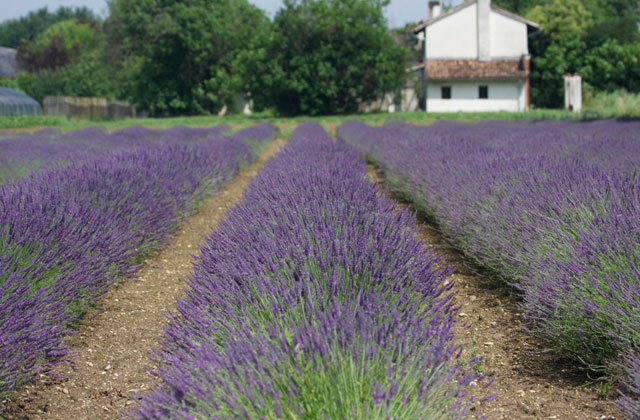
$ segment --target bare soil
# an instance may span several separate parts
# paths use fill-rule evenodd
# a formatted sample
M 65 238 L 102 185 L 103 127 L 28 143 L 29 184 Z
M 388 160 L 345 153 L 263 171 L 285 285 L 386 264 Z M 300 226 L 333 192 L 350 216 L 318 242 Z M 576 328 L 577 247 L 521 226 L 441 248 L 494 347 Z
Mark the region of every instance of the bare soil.
M 222 190 L 201 204 L 198 213 L 188 218 L 163 250 L 147 258 L 136 279 L 131 279 L 113 287 L 97 305 L 82 320 L 75 334 L 68 338 L 68 345 L 79 354 L 72 359 L 76 366 L 62 365 L 54 373 L 63 376 L 44 375 L 5 404 L 7 410 L 3 415 L 8 419 L 44 419 L 67 420 L 121 418 L 124 411 L 131 411 L 136 408 L 139 394 L 147 390 L 152 378 L 148 371 L 149 361 L 148 357 L 161 339 L 167 319 L 166 314 L 185 293 L 186 285 L 185 281 L 191 272 L 193 259 L 205 237 L 225 215 L 226 211 L 240 200 L 245 189 L 265 162 L 285 145 L 287 140 L 279 139 L 270 144 L 255 163 L 242 172 Z
M 8 129 L 4 129 L 0 130 L 0 134 L 5 134 L 7 135 L 23 133 L 31 133 L 45 129 L 49 128 L 51 127 L 45 126 L 35 126 L 31 127 L 16 128 Z
M 422 242 L 444 256 L 443 263 L 456 266 L 455 271 L 447 281 L 454 281 L 452 292 L 459 311 L 455 332 L 458 343 L 463 347 L 462 360 L 481 355 L 483 361 L 475 370 L 488 373 L 494 382 L 488 387 L 479 386 L 476 395 L 480 398 L 497 394 L 494 400 L 473 407 L 473 413 L 485 415 L 488 420 L 553 419 L 565 420 L 622 419 L 622 415 L 615 406 L 611 393 L 601 384 L 590 383 L 588 376 L 569 361 L 560 357 L 553 347 L 533 332 L 529 331 L 518 306 L 518 297 L 514 290 L 498 280 L 477 271 L 473 265 L 466 262 L 461 254 L 450 246 L 437 228 L 418 216 L 417 235 Z M 384 188 L 384 182 L 373 166 L 369 166 L 367 176 Z M 411 206 L 398 199 L 399 207 L 406 208 Z M 391 192 L 387 192 L 392 198 L 397 199 Z

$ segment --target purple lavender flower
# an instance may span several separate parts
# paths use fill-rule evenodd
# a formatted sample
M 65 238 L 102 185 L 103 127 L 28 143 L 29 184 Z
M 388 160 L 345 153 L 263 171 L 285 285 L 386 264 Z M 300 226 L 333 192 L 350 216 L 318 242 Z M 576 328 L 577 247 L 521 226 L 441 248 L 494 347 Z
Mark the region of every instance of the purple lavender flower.
M 383 128 L 373 128 L 357 122 L 344 123 L 339 129 L 340 138 L 358 149 L 381 168 L 391 188 L 412 202 L 417 209 L 439 224 L 452 243 L 477 262 L 503 277 L 522 292 L 522 306 L 531 322 L 570 356 L 591 369 L 600 371 L 618 363 L 620 354 L 640 347 L 640 180 L 637 172 L 640 165 L 640 123 L 606 120 L 584 123 L 556 122 L 517 123 L 491 122 L 471 125 L 445 122 L 427 128 L 398 124 Z M 628 375 L 624 405 L 633 418 L 639 417 L 637 390 L 637 353 L 624 366 Z
M 365 164 L 353 149 L 332 140 L 317 124 L 305 124 L 297 128 L 288 146 L 266 164 L 250 185 L 240 204 L 233 208 L 208 239 L 196 264 L 187 297 L 180 301 L 167 329 L 163 345 L 156 358 L 161 383 L 145 398 L 137 418 L 285 418 L 314 416 L 318 418 L 393 418 L 414 419 L 463 417 L 470 400 L 464 396 L 465 387 L 478 376 L 462 368 L 453 337 L 453 309 L 442 282 L 450 270 L 438 267 L 439 258 L 413 237 L 414 219 L 408 211 L 395 212 L 396 203 L 378 194 L 378 188 L 364 178 Z
M 0 185 L 0 397 L 37 374 L 47 370 L 66 356 L 68 350 L 61 341 L 70 323 L 77 319 L 88 304 L 101 297 L 114 280 L 135 271 L 134 257 L 161 245 L 170 235 L 184 216 L 193 210 L 192 203 L 208 191 L 217 190 L 245 164 L 257 159 L 257 152 L 245 141 L 249 135 L 256 143 L 272 139 L 277 129 L 271 125 L 261 125 L 241 131 L 230 137 L 206 138 L 206 133 L 195 131 L 202 139 L 198 141 L 177 136 L 188 132 L 173 129 L 170 135 L 157 130 L 154 135 L 167 137 L 162 141 L 133 137 L 126 140 L 147 147 L 103 146 L 122 142 L 94 128 L 61 135 L 49 132 L 32 136 L 0 141 L 0 147 L 8 148 L 14 156 L 46 160 L 48 151 L 54 151 L 55 159 L 68 158 L 68 164 L 41 169 L 19 180 Z

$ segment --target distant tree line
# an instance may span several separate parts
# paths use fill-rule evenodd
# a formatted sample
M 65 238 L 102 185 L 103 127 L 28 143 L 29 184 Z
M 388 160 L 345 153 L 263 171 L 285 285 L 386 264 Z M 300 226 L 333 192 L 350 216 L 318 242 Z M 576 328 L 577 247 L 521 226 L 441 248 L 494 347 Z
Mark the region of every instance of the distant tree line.
M 251 98 L 257 110 L 271 109 L 282 115 L 310 115 L 355 112 L 362 102 L 372 100 L 403 85 L 405 76 L 406 48 L 395 42 L 387 27 L 383 12 L 388 0 L 287 0 L 272 21 L 262 11 L 245 0 L 165 0 L 111 0 L 109 4 L 109 16 L 103 21 L 83 9 L 60 9 L 52 13 L 45 8 L 21 18 L 0 23 L 0 44 L 18 48 L 18 59 L 25 70 L 11 83 L 37 99 L 49 94 L 113 97 L 130 100 L 153 115 L 181 115 L 215 113 L 224 106 Z
M 407 76 L 405 69 L 415 52 L 415 41 L 409 34 L 409 28 L 389 30 L 382 11 L 389 0 L 286 0 L 272 21 L 247 0 L 110 0 L 108 17 L 103 21 L 86 8 L 60 8 L 53 12 L 44 8 L 20 18 L 0 23 L 0 46 L 17 47 L 19 60 L 24 70 L 13 80 L 0 82 L 18 88 L 40 100 L 46 95 L 98 96 L 130 100 L 153 115 L 182 115 L 216 113 L 224 106 L 251 98 L 257 110 L 270 109 L 281 115 L 311 115 L 355 112 L 360 105 L 402 87 Z M 583 74 L 588 88 L 595 91 L 625 90 L 640 92 L 640 38 L 637 0 L 493 0 L 496 4 L 540 23 L 545 30 L 531 38 L 532 62 L 532 101 L 538 107 L 561 107 L 563 95 L 562 74 L 576 72 Z
M 25 16 L 15 19 L 11 19 L 0 23 L 0 46 L 14 48 L 18 48 L 23 42 L 32 40 L 51 26 L 61 21 L 70 20 L 77 20 L 97 23 L 98 19 L 94 13 L 86 7 L 73 8 L 65 7 L 60 7 L 54 12 L 49 12 L 47 7 L 34 11 L 30 12 Z

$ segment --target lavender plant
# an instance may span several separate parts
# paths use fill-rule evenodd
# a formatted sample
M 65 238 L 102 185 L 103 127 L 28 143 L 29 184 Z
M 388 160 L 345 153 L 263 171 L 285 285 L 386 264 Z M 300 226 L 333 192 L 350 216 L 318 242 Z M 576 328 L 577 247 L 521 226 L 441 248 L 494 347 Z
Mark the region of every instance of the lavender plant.
M 41 130 L 35 133 L 28 133 L 10 137 L 0 140 L 0 184 L 29 175 L 33 170 L 50 168 L 57 164 L 65 164 L 71 161 L 80 161 L 98 157 L 106 151 L 110 152 L 132 150 L 137 148 L 156 147 L 160 145 L 179 144 L 197 142 L 210 138 L 219 137 L 230 128 L 226 124 L 209 128 L 192 128 L 181 126 L 172 127 L 165 130 L 157 130 L 149 129 L 139 126 L 132 126 L 109 133 L 100 127 L 91 127 L 62 134 L 50 129 Z
M 118 277 L 132 274 L 137 268 L 134 258 L 160 245 L 168 238 L 183 216 L 193 210 L 192 203 L 208 191 L 219 188 L 246 163 L 255 160 L 257 153 L 245 140 L 250 139 L 260 144 L 274 137 L 276 128 L 267 124 L 242 130 L 231 137 L 212 138 L 198 142 L 191 142 L 179 137 L 148 147 L 121 148 L 117 146 L 88 155 L 86 159 L 36 172 L 22 179 L 0 186 L 0 398 L 19 385 L 63 360 L 68 351 L 63 340 L 70 324 L 80 316 L 87 305 L 99 298 Z M 67 139 L 76 136 L 83 142 L 91 141 L 86 132 L 65 135 Z M 133 137 L 129 140 L 142 144 L 146 141 Z M 111 141 L 113 139 L 97 139 L 96 142 Z M 172 130 L 173 136 L 178 136 L 180 131 Z
M 303 418 L 432 419 L 463 417 L 469 405 L 468 385 L 479 376 L 461 366 L 452 333 L 454 311 L 444 281 L 449 269 L 438 267 L 439 258 L 414 238 L 414 221 L 409 211 L 395 211 L 395 203 L 378 193 L 377 187 L 365 179 L 365 163 L 352 148 L 331 140 L 318 124 L 304 124 L 297 128 L 285 149 L 266 164 L 250 185 L 241 203 L 235 207 L 206 240 L 189 284 L 188 297 L 179 302 L 176 314 L 171 317 L 162 348 L 156 356 L 157 373 L 161 380 L 150 395 L 144 397 L 142 408 L 134 415 L 141 419 Z
M 624 371 L 626 375 L 622 382 L 622 388 L 619 392 L 621 397 L 619 401 L 619 406 L 624 415 L 631 419 L 636 419 L 640 418 L 640 398 L 636 397 L 640 394 L 640 356 L 639 358 L 637 349 L 633 354 L 629 355 L 623 362 Z
M 357 148 L 382 168 L 391 188 L 408 199 L 422 212 L 436 221 L 453 243 L 478 263 L 500 275 L 521 291 L 526 314 L 541 331 L 569 355 L 593 370 L 617 372 L 620 355 L 640 346 L 640 185 L 637 170 L 640 160 L 640 125 L 636 122 L 599 121 L 590 123 L 544 122 L 525 124 L 492 122 L 475 125 L 444 123 L 429 128 L 400 125 L 377 129 L 353 122 L 343 124 L 339 130 L 340 138 Z M 636 352 L 625 366 L 628 374 L 627 391 L 637 391 L 637 373 L 632 373 L 639 364 Z M 622 404 L 639 418 L 637 395 L 623 400 Z

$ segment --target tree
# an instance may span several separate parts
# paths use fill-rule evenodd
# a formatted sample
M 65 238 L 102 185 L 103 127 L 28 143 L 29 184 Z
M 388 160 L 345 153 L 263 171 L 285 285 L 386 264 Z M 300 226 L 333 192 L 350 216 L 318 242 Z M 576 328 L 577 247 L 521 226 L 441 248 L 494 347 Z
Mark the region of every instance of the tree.
M 639 20 L 639 4 L 638 0 L 583 0 L 585 7 L 593 16 L 593 25 L 587 33 L 585 39 L 586 44 L 589 49 L 601 46 L 610 41 L 616 41 L 620 44 L 634 43 L 640 41 Z
M 543 29 L 542 33 L 530 39 L 530 47 L 533 56 L 531 74 L 531 100 L 537 107 L 560 107 L 563 103 L 563 74 L 578 72 L 581 66 L 586 46 L 584 38 L 592 23 L 592 16 L 579 0 L 550 0 L 545 4 L 534 7 L 527 15 L 528 18 L 541 24 Z
M 19 89 L 40 102 L 48 95 L 56 95 L 112 98 L 117 96 L 117 90 L 112 75 L 114 70 L 105 63 L 100 50 L 97 49 L 84 54 L 75 61 L 65 66 L 54 69 L 43 69 L 33 72 L 20 72 L 15 78 L 15 82 Z
M 577 72 L 582 74 L 587 85 L 597 90 L 612 90 L 623 88 L 632 91 L 639 91 L 637 53 L 640 41 L 639 2 L 635 0 L 494 0 L 495 4 L 514 12 L 525 15 L 530 19 L 542 24 L 542 33 L 530 38 L 530 50 L 533 56 L 531 78 L 532 83 L 531 96 L 534 105 L 542 107 L 557 107 L 563 105 L 563 74 Z
M 401 87 L 405 79 L 405 69 L 407 58 L 406 48 L 397 44 L 388 32 L 382 9 L 388 2 L 380 0 L 285 0 L 284 6 L 276 15 L 271 33 L 264 47 L 249 51 L 242 59 L 244 67 L 243 76 L 257 108 L 273 107 L 280 113 L 286 115 L 311 115 L 345 113 L 357 111 L 360 104 L 377 98 Z
M 564 91 L 562 75 L 566 73 L 579 73 L 583 75 L 583 81 L 589 86 L 597 91 L 609 91 L 622 88 L 635 92 L 640 91 L 640 67 L 638 56 L 640 49 L 640 33 L 638 29 L 638 0 L 550 0 L 544 4 L 533 7 L 527 14 L 528 18 L 541 24 L 543 28 L 543 32 L 531 39 L 530 46 L 533 56 L 531 78 L 531 97 L 534 105 L 544 107 L 562 107 Z
M 640 42 L 620 44 L 617 40 L 613 39 L 606 42 L 602 45 L 589 50 L 585 55 L 583 63 L 579 71 L 583 76 L 585 81 L 592 87 L 599 91 L 613 91 L 622 88 L 631 92 L 640 92 Z
M 419 47 L 419 39 L 413 34 L 412 29 L 416 26 L 418 22 L 410 22 L 405 24 L 403 28 L 394 28 L 389 31 L 390 35 L 394 38 L 397 43 L 405 47 L 408 54 L 409 62 L 414 63 L 422 62 L 422 51 Z
M 37 71 L 46 69 L 51 70 L 62 67 L 70 63 L 72 54 L 76 55 L 75 51 L 66 48 L 64 39 L 62 35 L 56 34 L 45 44 L 38 46 L 31 45 L 27 43 L 20 46 L 17 51 L 17 59 L 21 67 L 29 71 Z
M 267 27 L 268 21 L 263 11 L 252 5 L 246 0 L 193 0 L 188 2 L 176 0 L 157 1 L 153 0 L 113 0 L 109 5 L 111 14 L 106 23 L 107 35 L 111 44 L 120 46 L 114 55 L 127 79 L 123 82 L 126 86 L 131 100 L 154 115 L 173 114 L 203 114 L 215 112 L 236 100 L 240 92 L 240 81 L 237 75 L 235 58 L 252 43 L 254 38 L 262 36 L 263 29 Z
M 29 12 L 26 16 L 15 19 L 8 20 L 0 23 L 0 46 L 18 48 L 25 41 L 33 40 L 40 34 L 52 25 L 58 22 L 66 20 L 78 20 L 94 22 L 100 21 L 91 10 L 86 7 L 73 8 L 63 7 L 59 7 L 53 14 L 45 7 L 33 12 Z
M 17 58 L 23 68 L 29 71 L 38 71 L 44 69 L 54 69 L 65 66 L 87 52 L 95 50 L 98 46 L 100 36 L 94 23 L 89 21 L 82 21 L 74 19 L 57 22 L 41 33 L 32 41 L 26 41 L 18 47 Z
M 20 90 L 40 101 L 47 95 L 115 97 L 117 92 L 113 76 L 114 71 L 105 54 L 108 49 L 101 28 L 101 22 L 72 18 L 53 23 L 30 40 L 25 40 L 18 48 L 18 59 L 25 71 L 18 73 L 14 82 Z M 54 17 L 68 16 L 66 9 L 62 9 Z
M 525 15 L 533 8 L 537 6 L 542 5 L 547 2 L 545 0 L 493 0 L 494 4 L 507 10 L 514 13 L 521 15 Z

